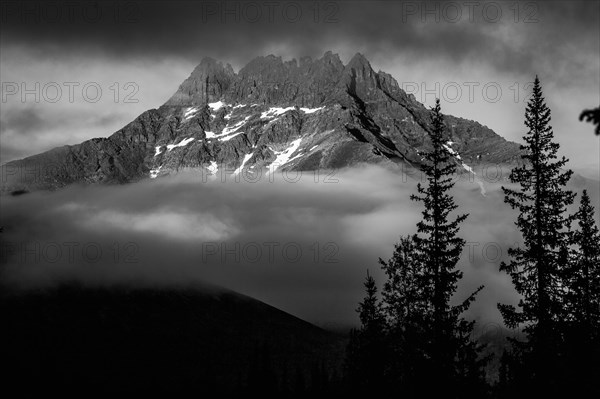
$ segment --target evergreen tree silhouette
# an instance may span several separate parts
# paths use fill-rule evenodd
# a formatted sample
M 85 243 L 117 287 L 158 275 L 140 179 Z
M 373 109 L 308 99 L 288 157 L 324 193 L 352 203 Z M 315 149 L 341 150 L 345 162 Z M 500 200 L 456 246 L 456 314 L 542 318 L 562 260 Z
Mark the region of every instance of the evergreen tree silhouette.
M 513 169 L 509 177 L 509 182 L 518 184 L 516 189 L 502 187 L 506 203 L 519 212 L 516 223 L 523 237 L 523 247 L 510 248 L 508 252 L 511 258 L 510 262 L 501 264 L 500 270 L 509 273 L 516 290 L 522 297 L 517 306 L 502 304 L 497 305 L 508 328 L 522 327 L 527 336 L 527 343 L 513 342 L 514 349 L 520 353 L 528 381 L 520 381 L 537 394 L 544 392 L 552 393 L 557 379 L 553 372 L 557 370 L 561 344 L 561 322 L 564 317 L 564 290 L 562 286 L 566 249 L 570 240 L 569 226 L 572 218 L 566 214 L 566 207 L 573 202 L 574 194 L 565 188 L 573 171 L 562 171 L 567 162 L 565 158 L 557 159 L 558 143 L 553 142 L 553 132 L 550 125 L 551 113 L 545 102 L 540 82 L 536 75 L 532 96 L 526 108 L 525 121 L 528 131 L 523 138 L 526 144 L 521 146 L 523 165 Z
M 598 108 L 584 110 L 580 115 L 579 120 L 581 121 L 585 120 L 586 122 L 590 122 L 596 126 L 595 131 L 595 135 L 600 135 L 600 107 L 596 107 Z
M 578 325 L 581 332 L 585 334 L 587 340 L 594 339 L 600 332 L 600 233 L 594 218 L 594 208 L 591 204 L 587 190 L 583 190 L 578 211 L 574 216 L 579 228 L 573 233 L 573 243 L 576 247 L 573 263 L 574 268 L 570 274 L 571 280 L 569 286 L 569 302 L 573 319 Z
M 454 185 L 453 178 L 456 173 L 456 164 L 451 154 L 444 144 L 447 140 L 444 121 L 439 98 L 432 110 L 432 129 L 429 133 L 433 150 L 423 154 L 426 161 L 422 167 L 428 183 L 425 188 L 419 183 L 417 187 L 418 194 L 410 198 L 424 204 L 423 219 L 416 224 L 418 233 L 412 237 L 423 264 L 422 292 L 427 296 L 423 308 L 424 326 L 431 331 L 427 352 L 430 363 L 429 373 L 436 384 L 428 384 L 427 388 L 434 391 L 443 390 L 446 396 L 455 397 L 470 397 L 469 392 L 464 392 L 465 380 L 478 379 L 472 373 L 481 371 L 480 365 L 474 364 L 478 361 L 477 346 L 470 339 L 474 324 L 461 317 L 462 313 L 467 310 L 477 294 L 483 287 L 479 288 L 459 305 L 451 306 L 450 299 L 456 291 L 458 282 L 462 277 L 462 272 L 456 268 L 466 240 L 458 237 L 459 226 L 468 217 L 467 213 L 459 215 L 449 221 L 450 213 L 458 208 L 449 192 Z
M 600 383 L 596 381 L 600 372 L 600 368 L 597 364 L 597 359 L 600 354 L 600 233 L 594 218 L 594 208 L 591 204 L 589 194 L 584 190 L 581 197 L 579 211 L 574 215 L 579 228 L 573 233 L 571 257 L 568 270 L 566 272 L 567 304 L 569 328 L 566 335 L 569 353 L 567 361 L 567 368 L 570 382 L 580 395 L 589 395 L 594 391 L 600 395 Z
M 401 237 L 395 246 L 395 250 L 391 258 L 387 262 L 380 258 L 379 262 L 387 277 L 382 293 L 383 301 L 383 308 L 388 321 L 389 337 L 389 363 L 387 369 L 387 381 L 389 385 L 397 387 L 408 397 L 417 396 L 426 382 L 422 380 L 426 373 L 427 363 L 423 360 L 428 356 L 425 352 L 427 332 L 428 332 L 427 321 L 423 316 L 428 306 L 424 265 L 412 236 Z
M 462 276 L 457 266 L 465 241 L 458 237 L 459 226 L 468 216 L 460 214 L 450 221 L 450 213 L 458 208 L 449 192 L 453 185 L 452 178 L 456 171 L 456 164 L 445 145 L 446 140 L 444 120 L 438 98 L 432 110 L 432 130 L 429 134 L 433 150 L 423 154 L 425 162 L 422 169 L 428 180 L 425 187 L 419 183 L 417 187 L 418 194 L 410 198 L 424 204 L 423 218 L 417 225 L 418 234 L 402 238 L 389 262 L 379 260 L 388 277 L 383 293 L 385 313 L 388 318 L 390 347 L 393 358 L 389 366 L 390 380 L 397 385 L 397 392 L 410 397 L 425 397 L 442 393 L 449 398 L 465 398 L 479 396 L 484 388 L 482 364 L 476 343 L 470 340 L 474 324 L 465 320 L 461 315 L 470 306 L 481 287 L 460 304 L 452 307 L 450 301 Z
M 377 289 L 375 281 L 368 271 L 364 285 L 366 292 L 365 298 L 359 304 L 357 309 L 361 323 L 360 329 L 352 331 L 349 345 L 347 351 L 346 370 L 348 381 L 352 388 L 361 392 L 382 392 L 384 383 L 384 372 L 387 362 L 385 356 L 386 352 L 385 339 L 385 320 L 380 302 L 377 296 Z

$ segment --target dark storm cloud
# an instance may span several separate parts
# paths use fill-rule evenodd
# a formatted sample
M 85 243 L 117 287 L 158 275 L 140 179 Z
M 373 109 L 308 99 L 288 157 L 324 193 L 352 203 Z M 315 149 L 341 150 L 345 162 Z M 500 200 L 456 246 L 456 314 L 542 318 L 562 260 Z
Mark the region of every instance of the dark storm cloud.
M 132 1 L 89 3 L 57 2 L 9 2 L 3 4 L 2 47 L 25 47 L 43 57 L 58 57 L 101 53 L 111 57 L 162 59 L 168 57 L 177 57 L 196 62 L 204 55 L 245 63 L 248 59 L 263 54 L 275 45 L 283 46 L 294 56 L 319 56 L 326 50 L 348 47 L 374 57 L 398 53 L 408 55 L 425 54 L 455 61 L 488 63 L 500 70 L 532 71 L 550 67 L 550 62 L 568 58 L 575 71 L 585 70 L 585 58 L 577 59 L 577 55 L 598 51 L 599 3 L 586 1 L 493 2 L 355 1 L 290 1 L 284 2 L 262 1 L 247 2 L 239 1 Z M 570 46 L 577 46 L 577 52 L 566 54 Z
M 324 172 L 316 179 L 313 173 L 303 174 L 297 183 L 285 182 L 279 174 L 271 184 L 266 178 L 255 184 L 216 181 L 203 184 L 196 174 L 188 174 L 123 186 L 75 188 L 55 192 L 3 198 L 0 222 L 3 227 L 3 279 L 13 285 L 48 284 L 75 278 L 93 284 L 125 283 L 175 286 L 203 281 L 223 286 L 257 298 L 313 322 L 347 324 L 356 322 L 355 308 L 363 293 L 362 281 L 368 268 L 381 284 L 384 279 L 376 259 L 390 257 L 399 235 L 414 232 L 421 206 L 409 200 L 415 184 L 377 166 L 340 171 L 329 177 Z M 502 202 L 501 191 L 489 187 L 488 197 L 481 196 L 478 184 L 463 183 L 455 192 L 463 210 L 472 214 L 460 233 L 470 242 L 460 266 L 465 275 L 456 298 L 462 298 L 482 283 L 490 290 L 481 295 L 471 316 L 487 321 L 500 319 L 495 307 L 498 301 L 514 301 L 514 294 L 507 277 L 498 272 L 499 260 L 493 250 L 513 245 L 518 238 L 512 227 L 512 213 Z M 485 258 L 484 249 L 491 255 Z

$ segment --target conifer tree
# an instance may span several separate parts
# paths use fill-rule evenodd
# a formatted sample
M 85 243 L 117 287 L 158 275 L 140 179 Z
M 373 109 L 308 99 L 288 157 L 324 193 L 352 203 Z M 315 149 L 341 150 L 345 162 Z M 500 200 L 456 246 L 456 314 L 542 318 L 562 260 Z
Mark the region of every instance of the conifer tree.
M 523 164 L 510 171 L 509 182 L 517 184 L 516 188 L 502 187 L 506 203 L 519 212 L 516 223 L 523 237 L 523 247 L 510 248 L 508 253 L 512 259 L 508 264 L 503 262 L 499 268 L 509 274 L 516 290 L 522 296 L 517 306 L 498 304 L 507 327 L 512 328 L 522 327 L 527 336 L 527 343 L 519 345 L 526 367 L 530 372 L 530 386 L 545 387 L 550 391 L 552 383 L 551 371 L 555 368 L 561 342 L 560 323 L 564 316 L 564 291 L 562 283 L 565 258 L 564 254 L 570 239 L 569 226 L 572 218 L 566 214 L 566 207 L 573 202 L 574 194 L 565 188 L 572 174 L 571 170 L 563 171 L 568 159 L 557 159 L 558 143 L 553 142 L 553 132 L 550 125 L 551 113 L 544 99 L 540 82 L 536 75 L 532 96 L 526 108 L 525 121 L 528 131 L 523 138 L 525 142 L 521 147 Z
M 425 162 L 422 169 L 427 178 L 427 186 L 417 185 L 418 195 L 412 195 L 411 199 L 424 203 L 423 218 L 417 225 L 418 234 L 401 239 L 392 258 L 389 262 L 380 261 L 388 277 L 384 290 L 385 308 L 391 328 L 390 341 L 401 347 L 395 352 L 401 355 L 401 379 L 408 388 L 408 396 L 420 396 L 442 392 L 451 397 L 469 397 L 469 391 L 473 392 L 478 384 L 466 384 L 475 380 L 481 382 L 481 365 L 476 345 L 470 338 L 474 323 L 465 320 L 461 315 L 471 304 L 480 288 L 459 305 L 452 306 L 450 302 L 462 274 L 457 266 L 465 241 L 458 236 L 459 226 L 468 216 L 460 214 L 450 221 L 450 213 L 458 208 L 449 192 L 454 185 L 452 178 L 456 171 L 456 164 L 444 144 L 447 140 L 444 133 L 445 126 L 439 99 L 432 111 L 431 151 L 423 154 Z
M 594 208 L 590 202 L 590 198 L 586 190 L 583 191 L 578 212 L 574 215 L 579 228 L 573 233 L 573 243 L 576 247 L 572 265 L 573 269 L 569 274 L 570 278 L 569 289 L 569 304 L 573 320 L 578 326 L 581 332 L 587 335 L 586 339 L 593 339 L 595 335 L 600 334 L 600 233 L 594 218 Z
M 597 359 L 600 354 L 600 233 L 594 218 L 594 208 L 591 204 L 589 194 L 584 190 L 582 194 L 578 211 L 575 215 L 578 227 L 572 235 L 572 248 L 569 267 L 565 274 L 565 283 L 567 295 L 568 327 L 566 335 L 568 355 L 566 364 L 572 386 L 579 388 L 579 394 L 589 395 L 594 388 L 600 395 L 600 384 L 597 380 L 600 368 L 597 363 Z
M 346 372 L 349 383 L 353 388 L 363 392 L 380 392 L 383 388 L 385 372 L 387 361 L 386 357 L 385 336 L 386 325 L 381 303 L 377 296 L 377 289 L 375 281 L 368 271 L 364 285 L 366 294 L 363 300 L 359 305 L 357 309 L 361 323 L 360 329 L 352 331 L 350 342 L 347 349 Z
M 412 199 L 423 203 L 425 208 L 422 213 L 423 218 L 417 225 L 418 233 L 413 238 L 420 254 L 428 254 L 423 257 L 425 278 L 423 289 L 429 296 L 427 313 L 430 317 L 432 334 L 430 352 L 433 372 L 439 382 L 449 387 L 458 380 L 456 359 L 470 357 L 466 352 L 471 352 L 475 349 L 468 341 L 473 325 L 460 317 L 474 299 L 481 287 L 461 304 L 457 306 L 450 306 L 450 299 L 456 291 L 458 282 L 462 277 L 462 272 L 456 267 L 465 243 L 464 239 L 458 237 L 459 225 L 467 218 L 467 214 L 457 215 L 454 220 L 449 220 L 450 213 L 458 208 L 449 192 L 454 185 L 453 178 L 456 172 L 456 165 L 445 145 L 447 138 L 444 133 L 445 125 L 438 98 L 432 112 L 432 130 L 430 134 L 432 150 L 424 154 L 425 163 L 422 168 L 427 178 L 428 185 L 424 187 L 419 183 L 417 187 L 418 195 L 411 196 Z
M 426 314 L 428 306 L 424 268 L 423 263 L 412 236 L 401 237 L 395 246 L 395 250 L 391 258 L 387 261 L 379 259 L 380 265 L 388 277 L 382 291 L 383 303 L 383 309 L 387 319 L 389 331 L 389 349 L 390 353 L 388 369 L 388 381 L 409 398 L 417 395 L 425 382 L 427 364 L 424 360 L 428 355 L 423 351 L 426 346 L 428 330 L 427 319 L 422 316 Z
M 581 120 L 581 121 L 585 119 L 586 122 L 590 122 L 596 126 L 595 129 L 595 133 L 596 135 L 600 135 L 600 106 L 594 109 L 587 109 L 581 112 L 579 119 Z
M 428 305 L 426 287 L 424 283 L 426 278 L 422 260 L 422 256 L 419 252 L 413 236 L 400 237 L 400 242 L 395 245 L 395 250 L 391 258 L 387 262 L 380 258 L 379 262 L 387 277 L 382 293 L 384 310 L 390 322 L 400 328 L 404 326 L 418 322 L 427 309 Z

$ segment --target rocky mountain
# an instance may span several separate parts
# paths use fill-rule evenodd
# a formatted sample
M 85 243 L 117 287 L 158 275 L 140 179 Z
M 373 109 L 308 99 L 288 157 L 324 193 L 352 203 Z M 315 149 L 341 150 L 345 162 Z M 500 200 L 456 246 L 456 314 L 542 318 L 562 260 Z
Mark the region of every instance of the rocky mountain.
M 421 161 L 419 153 L 429 147 L 430 111 L 400 88 L 396 80 L 384 71 L 375 72 L 366 57 L 357 53 L 345 66 L 337 55 L 327 52 L 322 58 L 314 60 L 308 57 L 286 61 L 271 55 L 254 59 L 237 73 L 231 67 L 209 58 L 203 59 L 170 99 L 157 109 L 148 110 L 110 137 L 92 139 L 78 145 L 62 147 L 3 165 L 1 191 L 5 193 L 58 188 L 74 183 L 123 183 L 171 174 L 189 167 L 210 174 L 226 173 L 231 175 L 269 173 L 275 170 L 308 170 L 340 168 L 361 163 L 396 164 L 417 167 Z M 488 128 L 476 122 L 447 115 L 446 122 L 450 136 L 447 145 L 466 174 L 474 173 L 479 164 L 511 164 L 518 159 L 519 146 L 504 139 Z

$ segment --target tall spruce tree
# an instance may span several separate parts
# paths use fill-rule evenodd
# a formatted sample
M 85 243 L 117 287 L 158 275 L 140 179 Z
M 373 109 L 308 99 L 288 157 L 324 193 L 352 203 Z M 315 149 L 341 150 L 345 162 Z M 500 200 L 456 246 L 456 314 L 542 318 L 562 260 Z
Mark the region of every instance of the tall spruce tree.
M 412 236 L 401 237 L 396 245 L 392 257 L 387 261 L 379 259 L 380 264 L 387 276 L 382 292 L 383 302 L 383 309 L 387 319 L 389 338 L 389 360 L 387 381 L 406 397 L 416 397 L 427 382 L 427 355 L 425 351 L 429 330 L 425 316 L 429 307 L 427 285 L 421 255 L 417 249 Z
M 357 310 L 361 323 L 360 329 L 352 331 L 347 350 L 346 363 L 346 374 L 350 387 L 361 392 L 380 392 L 384 389 L 385 381 L 385 370 L 388 362 L 386 356 L 386 323 L 381 303 L 377 296 L 377 289 L 375 281 L 368 271 L 364 285 L 366 293 L 363 301 L 359 303 Z
M 597 380 L 600 370 L 597 360 L 600 355 L 600 233 L 594 218 L 594 208 L 591 204 L 589 194 L 584 190 L 581 197 L 580 206 L 575 216 L 577 227 L 573 234 L 569 267 L 565 274 L 566 278 L 565 284 L 567 293 L 568 329 L 566 334 L 568 354 L 567 364 L 571 385 L 578 388 L 578 393 L 588 395 L 594 390 L 600 395 L 600 384 Z
M 600 333 L 600 233 L 594 219 L 594 208 L 591 204 L 587 190 L 583 190 L 578 211 L 574 216 L 578 226 L 573 234 L 572 241 L 573 245 L 570 266 L 567 272 L 567 303 L 570 319 L 582 334 L 582 338 L 589 339 L 594 335 Z
M 444 143 L 448 140 L 445 134 L 445 127 L 439 99 L 432 110 L 432 128 L 430 134 L 432 150 L 423 154 L 425 162 L 422 169 L 427 178 L 427 187 L 422 186 L 420 182 L 417 187 L 418 194 L 410 198 L 424 204 L 423 217 L 417 225 L 418 233 L 411 238 L 412 255 L 402 254 L 409 242 L 401 243 L 391 261 L 384 265 L 389 277 L 399 273 L 401 279 L 409 281 L 416 287 L 404 286 L 407 290 L 399 296 L 416 295 L 413 305 L 404 304 L 406 315 L 414 315 L 417 330 L 423 333 L 417 342 L 423 347 L 409 349 L 414 353 L 417 349 L 427 365 L 426 370 L 420 370 L 422 379 L 436 383 L 422 386 L 422 394 L 442 391 L 451 397 L 468 397 L 469 393 L 465 389 L 475 390 L 477 384 L 466 384 L 482 377 L 476 344 L 470 340 L 474 323 L 466 321 L 461 315 L 470 305 L 482 287 L 460 304 L 452 306 L 450 302 L 463 273 L 456 268 L 465 242 L 458 234 L 460 225 L 468 215 L 459 215 L 450 221 L 450 213 L 458 208 L 449 192 L 454 185 L 453 180 L 457 165 Z M 390 292 L 386 292 L 386 299 L 395 298 Z M 410 319 L 404 326 L 413 329 Z
M 600 333 L 600 233 L 594 218 L 595 212 L 594 208 L 591 204 L 587 191 L 583 190 L 578 211 L 575 216 L 579 228 L 573 233 L 573 242 L 576 250 L 573 261 L 574 268 L 570 274 L 571 279 L 569 287 L 571 313 L 575 322 L 580 326 L 580 330 L 586 334 L 590 340 Z
M 526 107 L 525 121 L 528 131 L 523 138 L 525 142 L 521 147 L 523 164 L 513 169 L 510 174 L 509 181 L 518 185 L 515 189 L 502 186 L 506 203 L 519 211 L 516 223 L 523 237 L 523 246 L 509 249 L 510 262 L 501 264 L 500 269 L 509 274 L 516 290 L 521 296 L 518 307 L 504 304 L 498 305 L 507 327 L 512 328 L 523 326 L 528 342 L 519 346 L 522 355 L 525 368 L 529 370 L 529 386 L 551 390 L 553 383 L 552 372 L 556 367 L 561 345 L 561 324 L 565 302 L 563 282 L 565 263 L 565 250 L 568 246 L 570 237 L 569 228 L 571 220 L 565 208 L 573 202 L 574 194 L 565 188 L 573 171 L 563 169 L 567 162 L 565 158 L 557 159 L 558 143 L 553 142 L 553 132 L 550 125 L 551 113 L 545 102 L 539 79 L 535 77 L 533 94 Z

